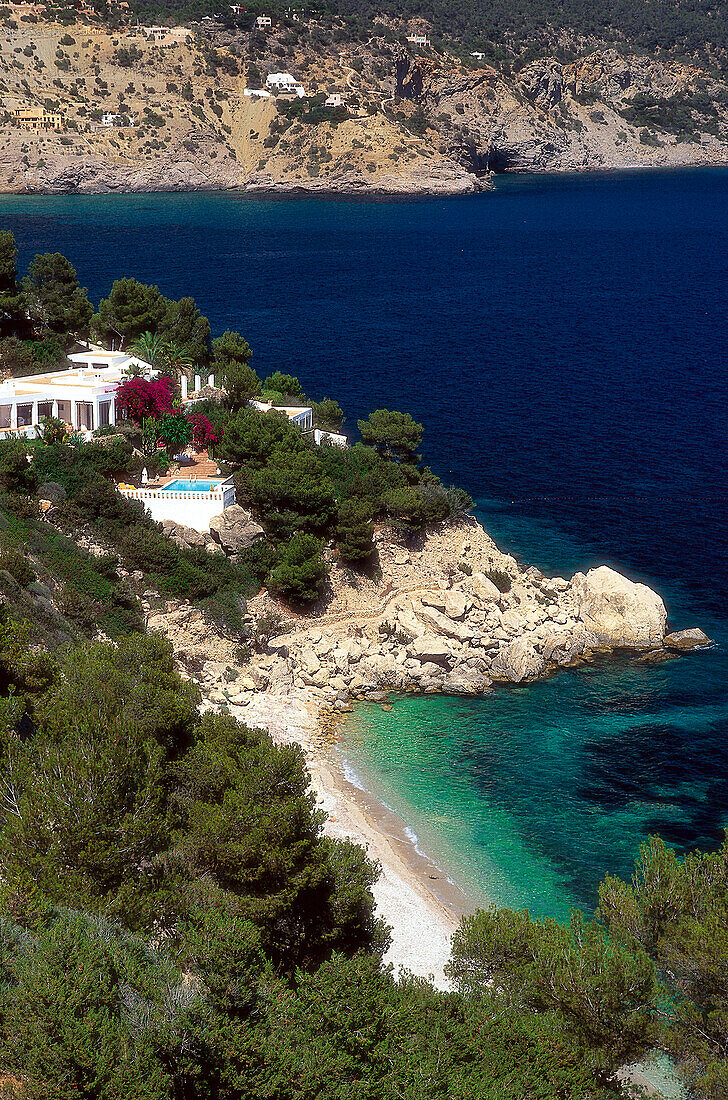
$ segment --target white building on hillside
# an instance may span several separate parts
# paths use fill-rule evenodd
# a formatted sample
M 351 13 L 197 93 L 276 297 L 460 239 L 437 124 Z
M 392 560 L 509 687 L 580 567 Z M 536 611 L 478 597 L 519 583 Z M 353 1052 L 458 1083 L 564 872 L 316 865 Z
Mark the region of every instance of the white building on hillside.
M 248 402 L 250 406 L 262 412 L 276 411 L 283 414 L 303 431 L 307 431 L 313 429 L 313 411 L 311 407 L 303 406 L 284 406 L 276 405 L 269 401 L 252 400 Z
M 102 115 L 101 122 L 101 126 L 107 128 L 124 127 L 133 127 L 135 124 L 134 118 L 128 114 L 108 112 Z
M 407 36 L 407 42 L 408 42 L 417 48 L 426 48 L 430 46 L 430 39 L 425 35 L 420 35 L 415 34 Z
M 328 95 L 324 104 L 325 107 L 340 107 L 344 106 L 344 98 L 342 93 L 335 92 Z
M 54 417 L 63 421 L 76 431 L 87 434 L 98 428 L 116 424 L 115 392 L 118 384 L 133 367 L 147 377 L 152 377 L 156 374 L 146 362 L 122 352 L 110 352 L 93 347 L 89 351 L 70 355 L 69 359 L 75 365 L 67 370 L 6 380 L 0 383 L 0 438 L 22 435 L 34 438 L 43 418 Z
M 256 18 L 256 29 L 263 30 L 272 28 L 272 18 L 268 16 L 263 15 Z
M 282 72 L 269 74 L 266 78 L 266 86 L 277 93 L 294 94 L 302 99 L 306 94 L 303 85 L 294 77 L 288 73 Z

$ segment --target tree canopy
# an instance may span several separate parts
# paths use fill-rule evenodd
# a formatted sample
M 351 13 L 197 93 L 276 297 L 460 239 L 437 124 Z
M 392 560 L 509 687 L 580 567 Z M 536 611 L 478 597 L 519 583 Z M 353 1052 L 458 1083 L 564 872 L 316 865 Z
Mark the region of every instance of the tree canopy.
M 59 253 L 38 254 L 29 266 L 28 274 L 23 281 L 23 289 L 31 320 L 42 330 L 64 335 L 82 336 L 87 334 L 93 311 L 85 288 L 80 287 L 75 269 L 68 259 Z

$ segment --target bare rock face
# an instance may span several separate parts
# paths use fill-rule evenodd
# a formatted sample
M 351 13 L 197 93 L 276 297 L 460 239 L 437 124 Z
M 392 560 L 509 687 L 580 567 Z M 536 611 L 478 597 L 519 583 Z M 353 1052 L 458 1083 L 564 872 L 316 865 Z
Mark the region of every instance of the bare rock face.
M 686 652 L 698 648 L 704 648 L 712 644 L 711 639 L 699 628 L 691 628 L 673 632 L 665 636 L 664 641 L 665 648 L 681 652 Z
M 238 505 L 232 505 L 224 510 L 219 516 L 213 517 L 210 521 L 210 533 L 213 539 L 222 546 L 223 550 L 229 555 L 233 555 L 247 548 L 264 536 L 264 529 L 253 520 L 250 514 Z
M 452 658 L 452 653 L 440 638 L 430 635 L 423 635 L 412 642 L 408 648 L 409 655 L 423 663 L 448 664 Z
M 183 549 L 200 548 L 204 548 L 209 539 L 202 533 L 192 528 L 171 520 L 164 520 L 162 524 L 164 531 L 170 539 Z
M 491 666 L 491 675 L 496 679 L 506 680 L 517 683 L 534 679 L 541 675 L 546 669 L 546 662 L 543 656 L 536 651 L 532 643 L 523 635 L 502 646 L 496 659 Z
M 589 632 L 595 636 L 599 645 L 611 648 L 646 649 L 663 645 L 667 616 L 663 600 L 646 585 L 631 581 L 607 566 L 590 570 L 587 574 L 577 573 L 572 579 L 571 588 L 580 618 Z
M 495 584 L 483 573 L 474 573 L 469 579 L 467 583 L 471 590 L 479 597 L 481 601 L 496 601 L 501 597 L 501 593 Z
M 542 59 L 534 62 L 522 69 L 518 75 L 518 83 L 523 92 L 530 101 L 543 110 L 547 110 L 556 106 L 561 102 L 563 91 L 563 72 L 562 67 L 555 59 Z

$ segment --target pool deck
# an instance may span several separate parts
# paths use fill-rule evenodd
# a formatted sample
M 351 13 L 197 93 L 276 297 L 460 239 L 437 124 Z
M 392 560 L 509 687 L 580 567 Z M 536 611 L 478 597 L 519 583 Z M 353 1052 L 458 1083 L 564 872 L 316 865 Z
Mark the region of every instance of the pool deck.
M 164 476 L 154 479 L 150 478 L 143 486 L 139 478 L 135 479 L 135 488 L 150 488 L 162 490 L 170 483 L 176 480 L 182 480 L 217 481 L 224 477 L 220 472 L 217 461 L 209 458 L 207 450 L 197 453 L 192 453 L 189 457 L 190 461 L 182 465 L 174 463 Z
M 154 520 L 158 522 L 169 520 L 202 532 L 209 530 L 210 519 L 235 502 L 235 494 L 232 478 L 219 475 L 217 464 L 204 453 L 195 457 L 196 461 L 175 466 L 163 477 L 137 484 L 119 483 L 116 488 L 125 498 L 140 501 Z M 175 488 L 172 483 L 190 481 L 204 483 L 206 488 Z

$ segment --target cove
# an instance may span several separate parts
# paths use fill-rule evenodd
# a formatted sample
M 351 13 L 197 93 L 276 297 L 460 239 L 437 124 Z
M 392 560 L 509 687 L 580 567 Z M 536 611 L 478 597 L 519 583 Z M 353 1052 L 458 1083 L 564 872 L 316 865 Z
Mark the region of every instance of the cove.
M 95 303 L 122 274 L 157 283 L 167 296 L 193 295 L 217 333 L 234 327 L 248 338 L 262 376 L 278 368 L 298 375 L 311 397 L 336 396 L 347 413 L 349 431 L 373 408 L 406 408 L 425 425 L 424 458 L 446 479 L 465 486 L 479 502 L 479 517 L 502 548 L 549 572 L 567 573 L 604 562 L 653 585 L 666 599 L 673 628 L 700 624 L 719 644 L 709 652 L 654 668 L 626 663 L 586 668 L 528 688 L 498 692 L 484 700 L 406 699 L 389 711 L 359 709 L 343 743 L 351 766 L 406 818 L 426 845 L 478 896 L 563 916 L 572 904 L 593 908 L 597 881 L 610 870 L 626 875 L 641 839 L 656 831 L 681 849 L 718 844 L 728 817 L 726 613 L 725 578 L 728 573 L 725 466 L 728 377 L 724 336 L 728 296 L 728 170 L 499 178 L 495 193 L 460 198 L 390 202 L 252 199 L 226 194 L 1 197 L 0 224 L 16 233 L 22 269 L 38 250 L 68 254 Z

